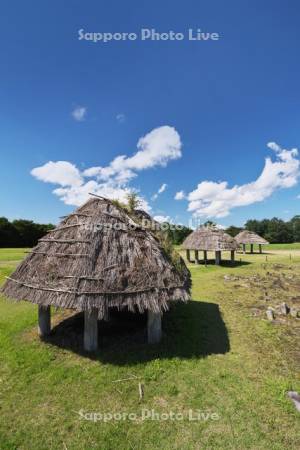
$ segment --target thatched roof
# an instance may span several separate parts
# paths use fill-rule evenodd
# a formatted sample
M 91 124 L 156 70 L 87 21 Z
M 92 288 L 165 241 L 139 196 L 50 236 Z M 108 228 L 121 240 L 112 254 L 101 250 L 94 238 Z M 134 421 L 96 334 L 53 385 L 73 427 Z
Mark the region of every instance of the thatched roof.
M 6 282 L 2 290 L 5 295 L 16 300 L 27 300 L 33 303 L 75 309 L 80 311 L 98 307 L 99 318 L 105 317 L 109 306 L 121 309 L 127 306 L 130 311 L 142 312 L 149 309 L 154 312 L 162 312 L 168 309 L 168 302 L 178 300 L 187 301 L 189 297 L 190 278 L 188 270 L 180 257 L 168 254 L 164 249 L 161 243 L 155 235 L 139 226 L 139 218 L 113 202 L 100 198 L 93 198 L 64 219 L 57 227 L 46 235 L 30 253 Z
M 269 244 L 269 242 L 254 232 L 246 230 L 243 231 L 241 231 L 236 237 L 235 235 L 235 240 L 236 240 L 238 244 L 260 244 L 264 245 L 265 244 Z
M 238 246 L 235 240 L 229 235 L 222 230 L 215 227 L 206 227 L 202 226 L 193 232 L 187 237 L 183 243 L 183 249 L 197 250 L 216 251 L 236 250 Z

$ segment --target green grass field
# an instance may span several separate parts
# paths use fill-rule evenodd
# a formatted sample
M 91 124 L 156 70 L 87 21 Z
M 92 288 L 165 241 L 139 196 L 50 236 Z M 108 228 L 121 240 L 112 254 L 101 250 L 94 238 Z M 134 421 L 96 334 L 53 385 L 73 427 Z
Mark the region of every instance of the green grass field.
M 263 247 L 266 253 L 267 252 L 274 250 L 300 250 L 300 243 L 296 242 L 298 243 L 280 244 L 271 244 L 264 246 Z M 254 249 L 257 250 L 258 248 L 258 246 L 254 245 Z
M 99 352 L 91 358 L 82 352 L 80 342 L 82 329 L 80 320 L 62 321 L 65 316 L 60 312 L 54 313 L 54 335 L 46 342 L 41 342 L 36 333 L 36 306 L 25 302 L 15 304 L 0 297 L 0 450 L 97 449 L 199 449 L 276 450 L 300 448 L 300 416 L 286 395 L 287 390 L 300 390 L 300 329 L 299 320 L 290 318 L 277 320 L 273 323 L 265 321 L 265 310 L 268 305 L 275 306 L 283 301 L 300 307 L 300 251 L 300 243 L 287 247 L 269 246 L 265 255 L 237 255 L 237 265 L 226 264 L 221 267 L 189 264 L 193 282 L 192 301 L 186 305 L 176 305 L 163 319 L 164 336 L 161 344 L 152 346 L 145 345 L 143 324 L 136 322 L 127 327 L 110 329 L 107 325 L 103 326 Z M 24 249 L 0 249 L 0 283 L 12 271 L 24 254 Z M 137 420 L 90 421 L 80 418 L 80 409 L 85 413 L 135 413 Z M 157 413 L 181 413 L 184 420 L 140 420 L 142 409 L 152 409 Z M 187 416 L 189 410 L 217 414 L 206 419 L 190 421 Z M 144 398 L 139 400 L 138 382 L 144 384 Z

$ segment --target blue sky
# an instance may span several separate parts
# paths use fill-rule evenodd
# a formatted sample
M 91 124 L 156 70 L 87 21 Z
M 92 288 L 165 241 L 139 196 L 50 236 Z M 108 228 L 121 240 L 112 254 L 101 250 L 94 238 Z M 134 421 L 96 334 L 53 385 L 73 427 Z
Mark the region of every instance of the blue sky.
M 287 219 L 299 213 L 299 157 L 293 149 L 300 148 L 300 29 L 300 5 L 298 1 L 198 1 L 115 1 L 63 2 L 55 0 L 29 1 L 5 1 L 1 3 L 0 140 L 1 157 L 0 198 L 0 215 L 13 219 L 21 217 L 43 222 L 57 222 L 59 217 L 72 210 L 82 200 L 90 186 L 98 193 L 108 192 L 122 196 L 121 192 L 136 188 L 153 215 L 168 217 L 186 224 L 193 214 L 203 221 L 209 217 L 224 225 L 242 225 L 248 218 L 281 217 Z M 220 33 L 219 41 L 193 42 L 186 39 L 180 41 L 112 41 L 107 43 L 78 40 L 78 30 L 97 32 L 130 32 L 139 34 L 142 28 L 154 28 L 161 33 L 171 30 L 187 34 L 188 28 Z M 114 158 L 125 155 L 121 161 Z M 265 168 L 265 158 L 270 159 Z

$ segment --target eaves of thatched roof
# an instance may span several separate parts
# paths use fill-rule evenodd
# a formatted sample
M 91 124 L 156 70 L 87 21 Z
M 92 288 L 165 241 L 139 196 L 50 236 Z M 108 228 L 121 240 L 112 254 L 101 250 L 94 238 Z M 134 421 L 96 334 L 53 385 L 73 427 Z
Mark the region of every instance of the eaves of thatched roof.
M 49 232 L 28 255 L 6 282 L 2 290 L 5 295 L 15 300 L 26 300 L 38 304 L 75 309 L 80 311 L 98 308 L 99 319 L 105 317 L 109 307 L 127 308 L 131 311 L 145 311 L 162 312 L 168 309 L 169 302 L 178 300 L 187 301 L 189 297 L 190 278 L 188 270 L 180 257 L 175 261 L 167 254 L 154 234 L 142 228 L 132 214 L 107 199 L 92 198 L 75 212 L 64 218 L 57 228 Z
M 183 243 L 183 248 L 189 250 L 217 251 L 227 251 L 236 250 L 238 246 L 237 242 L 229 235 L 222 230 L 214 227 L 200 227 L 188 236 Z
M 239 232 L 239 234 L 234 237 L 238 244 L 259 244 L 264 245 L 269 244 L 269 242 L 254 232 L 246 230 Z

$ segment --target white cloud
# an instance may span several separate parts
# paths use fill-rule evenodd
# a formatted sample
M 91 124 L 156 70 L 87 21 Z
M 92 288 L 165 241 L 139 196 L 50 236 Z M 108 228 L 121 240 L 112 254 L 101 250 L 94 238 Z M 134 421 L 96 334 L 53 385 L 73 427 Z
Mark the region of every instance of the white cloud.
M 267 147 L 268 147 L 272 150 L 276 152 L 280 152 L 281 150 L 281 148 L 277 143 L 273 142 L 269 142 L 268 144 L 267 142 Z
M 132 178 L 136 176 L 136 172 L 142 170 L 158 166 L 165 167 L 170 160 L 181 158 L 181 141 L 178 132 L 173 128 L 169 126 L 163 126 L 153 130 L 140 139 L 137 144 L 138 150 L 133 156 L 129 157 L 122 155 L 118 156 L 106 167 L 99 166 L 88 169 L 84 171 L 84 176 L 97 176 L 98 179 L 105 181 L 115 179 L 115 182 L 126 183 Z
M 186 197 L 184 191 L 180 190 L 182 191 L 180 191 L 176 193 L 174 198 L 176 199 L 174 200 L 182 200 Z
M 100 184 L 94 180 L 90 180 L 80 186 L 74 186 L 57 188 L 52 192 L 59 197 L 65 204 L 70 205 L 80 206 L 81 205 L 90 198 L 89 192 L 94 194 L 112 199 L 116 199 L 122 202 L 126 203 L 126 196 L 131 190 L 127 188 L 120 188 L 106 184 Z
M 55 162 L 49 161 L 49 162 L 39 167 L 35 168 L 31 170 L 31 174 L 38 179 L 42 181 L 47 182 L 58 184 L 62 186 L 79 186 L 83 183 L 83 179 L 79 171 L 76 166 L 66 161 L 59 161 Z
M 158 192 L 159 194 L 163 193 L 166 189 L 167 188 L 167 184 L 165 183 L 163 183 L 159 189 Z
M 126 118 L 125 114 L 121 113 L 119 113 L 118 115 L 117 113 L 116 120 L 120 123 L 121 123 L 125 122 Z
M 299 152 L 295 148 L 290 150 L 282 149 L 278 144 L 271 142 L 266 145 L 276 153 L 276 158 L 274 162 L 268 156 L 265 161 L 265 165 L 261 174 L 255 181 L 242 185 L 236 185 L 230 188 L 226 181 L 221 182 L 205 181 L 199 183 L 196 189 L 188 194 L 187 198 L 189 202 L 188 210 L 196 216 L 203 217 L 212 217 L 221 218 L 229 215 L 231 209 L 238 207 L 245 206 L 262 201 L 271 196 L 273 192 L 279 189 L 289 188 L 297 184 L 299 176 L 299 160 L 296 158 Z M 179 193 L 176 193 L 177 198 Z
M 71 114 L 74 119 L 75 120 L 80 122 L 85 120 L 87 113 L 87 108 L 82 106 L 77 106 L 72 112 Z
M 32 169 L 31 174 L 41 181 L 48 182 L 62 186 L 57 188 L 53 191 L 65 204 L 79 206 L 89 198 L 89 192 L 106 197 L 119 200 L 125 203 L 127 194 L 132 190 L 128 185 L 131 180 L 135 177 L 139 171 L 157 166 L 164 166 L 171 160 L 176 159 L 181 157 L 181 145 L 180 136 L 174 128 L 167 126 L 162 126 L 151 131 L 139 140 L 137 146 L 138 150 L 133 156 L 129 157 L 125 155 L 117 156 L 107 167 L 92 167 L 80 172 L 76 166 L 67 161 L 49 162 L 42 166 Z M 144 198 L 140 197 L 141 205 L 143 209 L 147 210 L 151 209 L 147 202 Z M 167 186 L 165 184 L 160 187 L 161 193 L 165 190 Z M 86 178 L 92 178 L 87 181 Z
M 160 223 L 171 222 L 171 220 L 169 216 L 157 215 L 153 217 L 154 220 Z
M 139 139 L 137 146 L 139 150 L 135 155 L 127 160 L 128 167 L 132 169 L 141 170 L 151 167 L 160 166 L 165 167 L 170 160 L 181 158 L 181 149 L 182 145 L 180 137 L 175 128 L 168 126 L 163 126 L 153 130 L 143 137 Z
M 156 193 L 152 196 L 152 200 L 156 200 L 158 198 L 159 194 L 163 193 L 166 189 L 167 188 L 167 184 L 165 183 L 163 183 Z

